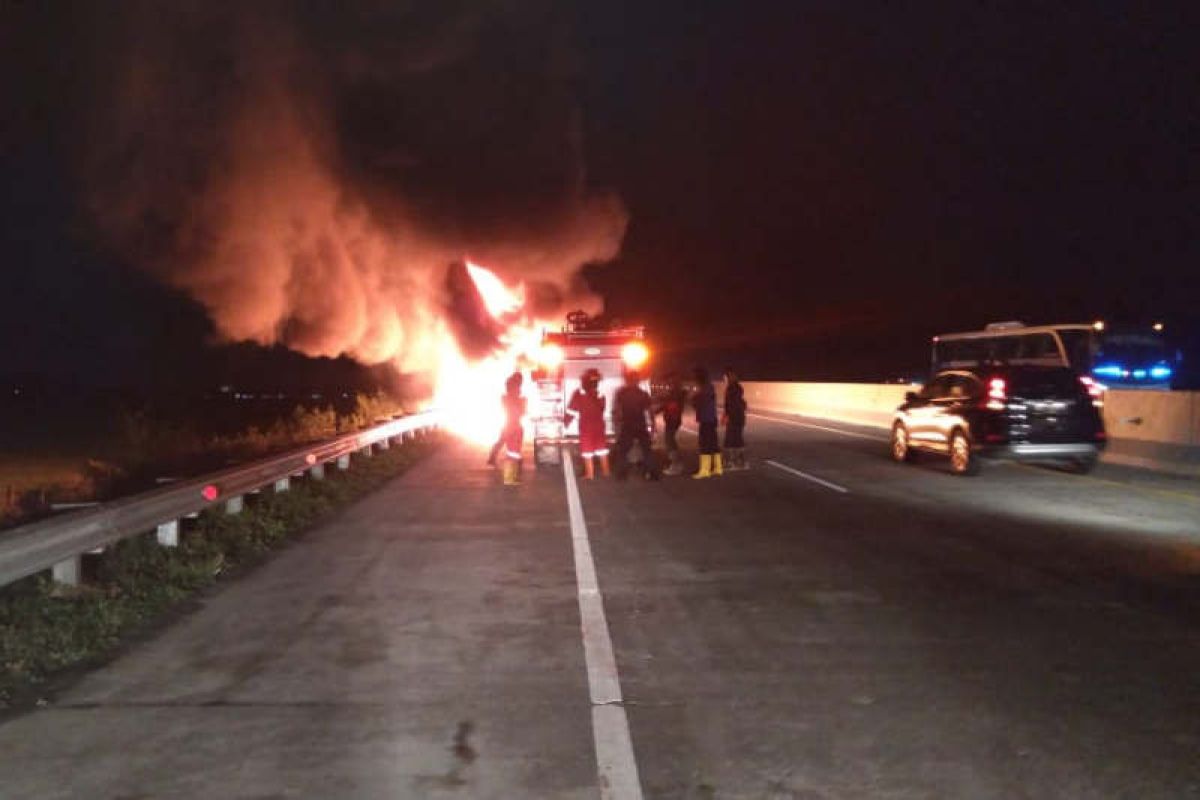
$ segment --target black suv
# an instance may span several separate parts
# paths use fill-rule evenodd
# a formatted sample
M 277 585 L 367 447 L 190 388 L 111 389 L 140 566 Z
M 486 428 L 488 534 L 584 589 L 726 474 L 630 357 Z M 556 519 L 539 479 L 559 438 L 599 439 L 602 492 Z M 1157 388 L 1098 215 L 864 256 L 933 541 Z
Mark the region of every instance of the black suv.
M 1102 387 L 1066 367 L 998 366 L 945 371 L 939 373 L 918 393 L 909 392 L 894 416 L 891 439 L 892 457 L 899 462 L 911 461 L 918 450 L 949 455 L 952 472 L 962 475 L 977 474 L 981 466 L 980 457 L 990 457 L 1063 463 L 1082 474 L 1093 469 L 1106 443 L 1106 434 L 1100 412 Z

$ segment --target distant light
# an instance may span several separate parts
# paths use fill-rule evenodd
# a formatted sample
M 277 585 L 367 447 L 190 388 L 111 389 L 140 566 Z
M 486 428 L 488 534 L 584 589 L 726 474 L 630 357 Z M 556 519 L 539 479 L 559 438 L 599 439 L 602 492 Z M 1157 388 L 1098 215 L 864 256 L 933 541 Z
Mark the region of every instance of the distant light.
M 207 484 L 201 491 L 201 495 L 206 501 L 211 502 L 217 499 L 220 493 L 218 487 L 213 484 Z
M 1161 365 L 1156 365 L 1150 369 L 1150 376 L 1157 380 L 1161 380 L 1170 378 L 1174 372 L 1169 366 Z
M 1161 322 L 1155 322 L 1152 326 L 1153 330 L 1157 332 L 1162 332 L 1164 329 L 1164 324 Z
M 1097 320 L 1092 325 L 1093 329 L 1097 331 L 1103 331 L 1105 328 L 1105 323 L 1101 320 Z
M 649 351 L 647 347 L 640 342 L 630 342 L 623 347 L 622 352 L 622 358 L 629 369 L 638 369 L 649 359 Z

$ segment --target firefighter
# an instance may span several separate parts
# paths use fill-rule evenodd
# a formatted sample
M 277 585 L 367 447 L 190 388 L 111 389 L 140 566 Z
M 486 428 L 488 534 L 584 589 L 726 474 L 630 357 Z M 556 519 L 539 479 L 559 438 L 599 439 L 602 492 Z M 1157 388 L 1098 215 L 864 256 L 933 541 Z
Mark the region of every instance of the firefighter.
M 642 455 L 642 470 L 645 477 L 654 480 L 660 478 L 651 447 L 651 437 L 655 424 L 650 395 L 639 385 L 640 375 L 636 370 L 629 370 L 625 375 L 626 383 L 616 392 L 614 405 L 618 423 L 618 433 L 616 445 L 616 476 L 620 481 L 628 477 L 628 452 L 635 441 L 639 444 Z
M 744 389 L 732 367 L 726 367 L 724 372 L 725 388 L 722 422 L 725 428 L 724 446 L 730 471 L 750 469 L 745 459 L 744 429 L 746 422 L 747 406 L 744 396 Z
M 609 452 L 606 436 L 604 414 L 607 399 L 599 394 L 599 385 L 601 378 L 599 371 L 593 368 L 586 371 L 582 377 L 580 387 L 573 394 L 567 407 L 578 416 L 580 453 L 584 467 L 584 478 L 590 480 L 595 478 L 595 459 L 599 459 L 603 476 L 608 477 L 610 473 Z
M 522 456 L 523 434 L 522 419 L 526 412 L 527 401 L 521 394 L 523 378 L 520 372 L 514 372 L 505 382 L 506 393 L 501 397 L 505 419 L 501 437 L 505 457 L 502 469 L 503 481 L 504 485 L 516 485 L 520 483 L 519 476 L 520 464 Z
M 664 426 L 664 440 L 669 464 L 663 473 L 669 475 L 678 475 L 683 473 L 682 459 L 677 440 L 677 433 L 682 423 L 683 410 L 687 402 L 687 394 L 677 373 L 672 372 L 666 376 L 667 388 L 665 395 L 657 407 L 655 412 L 662 415 Z
M 697 367 L 694 371 L 694 377 L 697 387 L 692 396 L 692 404 L 695 410 L 696 420 L 699 430 L 699 442 L 700 464 L 699 471 L 691 477 L 699 479 L 722 475 L 723 469 L 717 430 L 718 420 L 715 388 L 709 379 L 708 371 L 702 367 Z

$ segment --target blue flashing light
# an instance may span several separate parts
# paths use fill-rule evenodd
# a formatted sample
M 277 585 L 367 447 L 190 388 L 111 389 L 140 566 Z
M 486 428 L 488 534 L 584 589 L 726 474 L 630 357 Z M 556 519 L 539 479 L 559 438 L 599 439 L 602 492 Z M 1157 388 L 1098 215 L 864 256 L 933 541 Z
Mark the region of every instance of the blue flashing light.
M 1144 369 L 1136 369 L 1131 372 L 1135 380 L 1144 380 L 1147 375 L 1147 371 Z
M 1120 365 L 1114 364 L 1106 364 L 1094 368 L 1092 371 L 1094 375 L 1114 379 L 1119 379 L 1125 375 L 1125 371 Z
M 1149 373 L 1151 377 L 1156 380 L 1163 380 L 1168 379 L 1173 375 L 1173 370 L 1168 366 L 1159 364 L 1151 368 Z

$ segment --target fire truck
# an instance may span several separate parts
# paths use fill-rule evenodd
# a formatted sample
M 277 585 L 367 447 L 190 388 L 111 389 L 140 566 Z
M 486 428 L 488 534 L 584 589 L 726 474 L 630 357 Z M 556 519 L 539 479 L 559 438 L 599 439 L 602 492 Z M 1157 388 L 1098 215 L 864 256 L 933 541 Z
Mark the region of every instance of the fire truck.
M 578 441 L 578 419 L 566 420 L 567 403 L 580 384 L 582 375 L 589 369 L 596 369 L 601 377 L 599 392 L 606 399 L 605 418 L 607 436 L 615 434 L 612 415 L 616 390 L 624 384 L 627 370 L 643 370 L 649 360 L 649 350 L 645 340 L 644 328 L 614 325 L 576 310 L 568 315 L 561 331 L 544 331 L 538 358 L 539 364 L 532 374 L 536 392 L 531 415 L 535 464 L 539 467 L 561 463 L 561 445 Z M 650 391 L 649 378 L 642 372 L 640 384 L 645 390 Z

